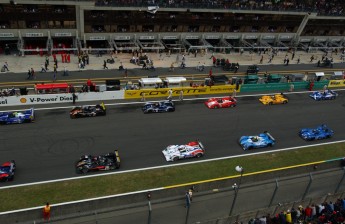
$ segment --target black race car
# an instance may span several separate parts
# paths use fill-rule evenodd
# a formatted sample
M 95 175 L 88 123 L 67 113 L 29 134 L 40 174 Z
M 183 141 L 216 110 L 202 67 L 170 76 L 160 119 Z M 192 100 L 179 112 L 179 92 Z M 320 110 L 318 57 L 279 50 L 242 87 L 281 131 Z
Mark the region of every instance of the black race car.
M 76 167 L 76 172 L 79 174 L 84 174 L 91 171 L 108 170 L 120 169 L 120 159 L 119 154 L 117 150 L 115 150 L 114 153 L 108 153 L 104 155 L 95 156 L 89 155 L 84 155 L 77 161 L 75 165 Z
M 98 104 L 95 106 L 88 106 L 74 107 L 70 112 L 70 116 L 72 119 L 77 118 L 86 117 L 105 116 L 106 114 L 106 108 L 103 102 L 102 104 Z
M 3 163 L 0 167 L 0 181 L 12 181 L 14 178 L 15 173 L 16 165 L 14 160 L 11 161 Z

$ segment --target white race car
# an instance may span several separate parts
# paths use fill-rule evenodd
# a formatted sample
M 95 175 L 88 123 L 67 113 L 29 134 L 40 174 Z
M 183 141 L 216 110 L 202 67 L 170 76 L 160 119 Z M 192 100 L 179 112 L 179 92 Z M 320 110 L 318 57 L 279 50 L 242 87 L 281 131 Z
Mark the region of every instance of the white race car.
M 204 156 L 205 150 L 203 144 L 199 141 L 194 141 L 188 143 L 184 145 L 170 145 L 165 149 L 162 151 L 167 161 L 176 161 L 182 159 L 198 157 L 197 158 Z

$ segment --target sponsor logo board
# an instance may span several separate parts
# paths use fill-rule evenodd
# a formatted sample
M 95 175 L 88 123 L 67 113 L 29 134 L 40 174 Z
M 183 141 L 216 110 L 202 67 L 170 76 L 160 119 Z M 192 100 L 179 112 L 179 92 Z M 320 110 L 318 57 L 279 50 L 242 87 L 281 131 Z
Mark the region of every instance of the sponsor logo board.
M 224 93 L 227 94 L 231 93 L 231 95 L 236 87 L 236 85 L 222 85 L 220 86 L 216 86 L 208 87 L 210 86 L 202 87 L 195 87 L 177 88 L 172 88 L 173 92 L 172 96 L 179 96 L 181 90 L 183 91 L 183 95 L 186 96 L 204 95 L 213 94 L 220 94 Z M 126 90 L 124 94 L 124 98 L 127 99 L 141 98 L 143 94 L 144 93 L 145 93 L 145 97 L 149 98 L 166 97 L 169 95 L 168 90 L 169 92 L 169 88 L 163 88 L 159 89 L 152 89 L 130 90 Z M 236 91 L 239 92 L 239 90 Z
M 344 87 L 345 85 L 345 80 L 330 80 L 328 86 L 329 87 Z

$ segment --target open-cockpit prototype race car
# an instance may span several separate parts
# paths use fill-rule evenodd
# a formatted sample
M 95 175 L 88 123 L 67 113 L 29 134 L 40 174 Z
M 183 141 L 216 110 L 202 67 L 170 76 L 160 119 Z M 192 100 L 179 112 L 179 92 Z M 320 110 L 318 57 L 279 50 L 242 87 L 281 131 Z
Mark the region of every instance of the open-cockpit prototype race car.
M 256 148 L 260 148 L 269 147 L 273 146 L 275 144 L 275 140 L 272 136 L 271 134 L 266 131 L 265 132 L 255 136 L 243 136 L 239 139 L 239 143 L 244 150 L 248 150 Z
M 203 144 L 199 141 L 194 141 L 188 143 L 184 145 L 170 145 L 165 149 L 162 152 L 164 156 L 167 161 L 176 161 L 181 159 L 192 158 L 196 157 L 197 158 L 201 157 L 204 155 L 205 151 Z
M 35 117 L 33 108 L 30 109 L 21 111 L 20 111 L 0 112 L 0 124 L 13 124 L 30 123 L 34 121 Z
M 11 160 L 11 161 L 3 163 L 0 167 L 0 181 L 12 181 L 14 178 L 16 167 L 15 161 L 13 160 Z
M 310 141 L 314 140 L 318 140 L 330 138 L 334 135 L 334 131 L 328 127 L 324 124 L 323 124 L 313 128 L 304 128 L 299 131 L 299 136 L 305 140 Z
M 316 91 L 310 94 L 309 96 L 315 100 L 317 101 L 324 100 L 331 100 L 335 99 L 338 95 L 339 94 L 332 90 L 326 90 L 322 92 L 318 91 Z
M 146 104 L 142 107 L 142 111 L 146 114 L 149 113 L 160 113 L 169 112 L 173 112 L 175 111 L 175 107 L 173 102 L 169 100 L 164 100 L 166 101 L 156 102 L 150 102 L 144 103 Z
M 76 163 L 76 172 L 80 174 L 84 174 L 88 172 L 94 171 L 105 170 L 110 170 L 119 169 L 120 167 L 120 157 L 117 149 L 112 153 L 108 153 L 104 155 L 92 156 L 94 155 L 85 155 L 81 156 L 79 160 Z
M 259 99 L 261 103 L 263 103 L 265 105 L 271 105 L 280 104 L 284 104 L 288 103 L 288 99 L 282 94 L 276 94 L 272 96 L 268 95 L 265 95 L 263 96 Z
M 74 107 L 70 112 L 70 116 L 72 119 L 77 118 L 86 117 L 105 116 L 106 114 L 106 108 L 103 102 L 94 106 L 88 106 Z
M 217 98 L 212 98 L 208 100 L 204 103 L 209 109 L 226 108 L 231 107 L 235 107 L 237 103 L 237 100 L 233 97 L 227 96 L 229 97 Z

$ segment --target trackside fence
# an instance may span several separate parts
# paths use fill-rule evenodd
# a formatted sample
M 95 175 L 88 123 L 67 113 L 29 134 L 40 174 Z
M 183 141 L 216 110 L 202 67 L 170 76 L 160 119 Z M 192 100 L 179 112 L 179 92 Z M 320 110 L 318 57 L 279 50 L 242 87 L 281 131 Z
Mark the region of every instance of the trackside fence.
M 114 196 L 100 199 L 54 206 L 52 208 L 51 223 L 82 223 L 81 219 L 89 223 L 113 223 L 115 219 L 121 224 L 133 223 L 137 220 L 144 220 L 139 223 L 155 223 L 176 224 L 180 223 L 191 224 L 228 224 L 236 222 L 248 222 L 249 219 L 269 214 L 275 214 L 300 205 L 304 207 L 312 203 L 319 204 L 325 201 L 334 201 L 345 196 L 345 169 L 339 166 L 339 161 L 331 163 L 320 164 L 318 168 L 310 167 L 303 167 L 284 172 L 249 175 L 244 174 L 240 177 L 194 185 L 193 199 L 189 204 L 185 192 L 192 186 L 184 186 L 152 190 L 150 194 L 153 197 L 147 198 L 147 190 L 130 195 Z M 0 216 L 2 223 L 45 223 L 42 219 L 42 207 L 30 210 L 15 212 Z M 321 166 L 328 166 L 333 168 L 325 169 L 320 169 Z

